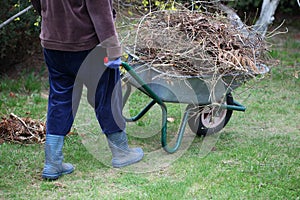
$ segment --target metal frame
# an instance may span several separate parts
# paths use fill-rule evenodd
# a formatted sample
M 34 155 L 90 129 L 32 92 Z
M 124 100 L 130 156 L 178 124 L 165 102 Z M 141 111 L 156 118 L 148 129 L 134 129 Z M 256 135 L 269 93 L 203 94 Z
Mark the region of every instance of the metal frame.
M 141 78 L 128 63 L 124 62 L 122 62 L 122 66 L 141 86 L 143 90 L 142 91 L 146 93 L 149 97 L 153 99 L 150 103 L 143 108 L 137 115 L 131 118 L 126 118 L 124 119 L 128 122 L 133 122 L 138 120 L 146 114 L 151 108 L 151 107 L 157 103 L 160 107 L 162 111 L 162 119 L 161 140 L 161 144 L 164 150 L 169 153 L 173 153 L 177 151 L 180 146 L 185 129 L 186 125 L 188 121 L 189 114 L 189 110 L 186 110 L 182 119 L 177 137 L 176 142 L 174 146 L 170 147 L 167 142 L 167 108 L 164 102 L 160 99 L 156 93 L 151 90 L 151 89 Z M 240 111 L 245 111 L 246 109 L 244 106 L 239 103 L 235 101 L 233 105 L 229 105 L 221 104 L 220 107 L 224 109 Z M 127 87 L 127 88 L 124 95 L 123 106 L 125 105 L 129 97 L 131 90 L 132 85 L 128 82 Z

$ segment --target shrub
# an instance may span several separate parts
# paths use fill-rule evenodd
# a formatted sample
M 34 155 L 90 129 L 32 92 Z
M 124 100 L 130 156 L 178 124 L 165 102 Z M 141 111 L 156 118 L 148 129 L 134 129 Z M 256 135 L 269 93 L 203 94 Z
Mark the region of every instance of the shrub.
M 3 71 L 9 67 L 13 64 L 20 62 L 33 53 L 39 46 L 39 37 L 38 39 L 39 31 L 39 17 L 32 8 L 26 13 L 17 18 L 13 21 L 0 29 L 0 70 Z M 0 23 L 2 23 L 10 17 L 14 15 L 25 8 L 30 5 L 30 1 L 10 0 L 12 1 L 0 1 Z
M 237 9 L 242 10 L 255 10 L 255 9 L 260 7 L 263 1 L 264 0 L 244 0 L 242 1 L 237 0 L 233 1 L 230 1 L 228 4 Z M 297 0 L 280 0 L 278 7 L 278 8 L 282 13 L 286 13 L 299 10 L 299 6 L 298 5 Z

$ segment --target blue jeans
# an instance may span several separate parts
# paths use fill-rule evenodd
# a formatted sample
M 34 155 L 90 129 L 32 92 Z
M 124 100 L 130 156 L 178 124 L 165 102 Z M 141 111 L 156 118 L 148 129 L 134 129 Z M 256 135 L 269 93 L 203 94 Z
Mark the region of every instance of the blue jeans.
M 85 73 L 79 77 L 78 76 L 79 71 L 83 69 L 80 68 L 85 59 L 92 50 L 76 52 L 58 51 L 54 50 L 44 49 L 44 56 L 46 64 L 48 68 L 50 89 L 49 92 L 47 118 L 47 125 L 46 123 L 47 134 L 60 135 L 66 135 L 71 129 L 77 110 L 81 95 L 75 95 L 75 101 L 74 98 L 74 94 L 80 94 L 84 83 L 87 87 L 88 91 L 88 101 L 95 111 L 97 119 L 103 132 L 107 134 L 123 131 L 125 128 L 125 121 L 122 115 L 122 94 L 119 69 L 102 68 L 94 69 L 85 66 Z M 100 72 L 100 74 L 94 73 L 96 69 Z

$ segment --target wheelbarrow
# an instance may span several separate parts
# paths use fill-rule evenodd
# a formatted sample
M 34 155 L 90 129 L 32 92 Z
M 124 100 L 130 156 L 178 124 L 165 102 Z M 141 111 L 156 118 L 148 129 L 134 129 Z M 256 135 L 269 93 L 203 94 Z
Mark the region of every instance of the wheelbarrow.
M 169 153 L 173 153 L 177 151 L 180 146 L 187 123 L 191 130 L 199 136 L 204 136 L 216 133 L 222 130 L 226 125 L 230 119 L 233 111 L 245 111 L 246 107 L 242 105 L 233 99 L 231 92 L 250 78 L 247 74 L 234 74 L 218 76 L 214 75 L 190 76 L 172 75 L 161 71 L 151 66 L 139 65 L 130 65 L 126 62 L 122 62 L 122 66 L 127 72 L 122 77 L 123 85 L 125 85 L 125 91 L 123 95 L 123 106 L 127 102 L 133 87 L 138 89 L 149 97 L 150 101 L 136 116 L 129 118 L 125 118 L 127 122 L 134 122 L 140 120 L 156 103 L 161 107 L 162 115 L 161 144 L 164 150 Z M 168 115 L 167 108 L 165 103 L 177 103 L 186 104 L 186 108 L 181 121 L 175 144 L 171 148 L 167 142 L 167 121 Z M 260 74 L 264 74 L 269 71 L 268 67 L 264 65 L 259 65 Z

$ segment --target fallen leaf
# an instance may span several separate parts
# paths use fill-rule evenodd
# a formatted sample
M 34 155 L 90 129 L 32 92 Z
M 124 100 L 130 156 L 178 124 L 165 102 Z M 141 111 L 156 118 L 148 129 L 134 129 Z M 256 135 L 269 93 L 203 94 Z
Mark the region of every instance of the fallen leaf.
M 10 97 L 15 98 L 16 96 L 16 94 L 12 92 L 10 92 L 9 95 Z
M 300 75 L 298 75 L 300 71 L 295 71 L 294 75 L 296 79 L 297 78 L 298 80 L 299 76 Z
M 66 185 L 63 184 L 58 182 L 55 182 L 54 185 L 59 188 L 66 188 Z
M 173 123 L 175 120 L 175 118 L 170 117 L 166 119 L 168 120 L 166 121 Z

